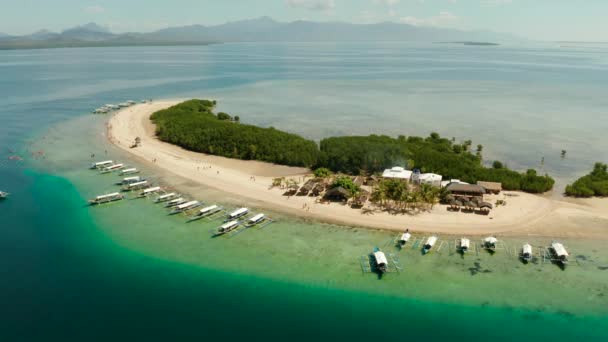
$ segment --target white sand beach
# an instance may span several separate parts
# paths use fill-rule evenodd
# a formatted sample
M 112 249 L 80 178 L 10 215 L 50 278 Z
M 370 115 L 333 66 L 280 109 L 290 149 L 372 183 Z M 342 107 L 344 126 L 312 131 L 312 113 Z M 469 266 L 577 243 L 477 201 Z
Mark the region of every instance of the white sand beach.
M 116 112 L 108 122 L 108 137 L 113 144 L 130 153 L 139 160 L 150 164 L 166 173 L 180 177 L 196 184 L 201 184 L 238 197 L 245 203 L 252 200 L 257 205 L 276 211 L 326 222 L 380 229 L 401 230 L 408 228 L 414 231 L 453 234 L 484 235 L 488 234 L 608 238 L 608 200 L 595 199 L 589 200 L 557 200 L 546 197 L 518 192 L 508 192 L 492 199 L 505 198 L 508 204 L 494 209 L 488 216 L 450 212 L 445 205 L 436 205 L 432 211 L 419 213 L 415 215 L 395 215 L 384 212 L 366 213 L 337 203 L 327 204 L 315 203 L 315 198 L 294 196 L 290 197 L 283 196 L 284 190 L 271 188 L 273 178 L 282 176 L 300 178 L 311 172 L 307 169 L 282 166 L 262 162 L 238 160 L 192 152 L 158 140 L 154 133 L 154 125 L 148 120 L 152 113 L 181 102 L 178 100 L 166 100 L 132 106 Z M 129 148 L 137 136 L 141 138 L 141 147 Z

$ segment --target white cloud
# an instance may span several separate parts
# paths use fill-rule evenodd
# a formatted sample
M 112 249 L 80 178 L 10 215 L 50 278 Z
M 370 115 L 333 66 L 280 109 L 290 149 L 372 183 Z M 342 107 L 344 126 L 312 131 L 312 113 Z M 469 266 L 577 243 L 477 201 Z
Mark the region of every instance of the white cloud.
M 290 7 L 295 8 L 304 8 L 309 10 L 320 11 L 329 11 L 333 10 L 336 6 L 334 0 L 286 0 L 286 4 Z
M 446 27 L 451 27 L 459 24 L 460 18 L 452 13 L 447 11 L 442 11 L 437 15 L 424 18 L 409 16 L 400 18 L 400 22 L 408 24 L 415 26 L 423 26 Z
M 91 5 L 93 6 L 89 6 L 84 9 L 85 12 L 88 13 L 96 14 L 103 13 L 105 12 L 105 8 L 101 6 L 97 5 Z

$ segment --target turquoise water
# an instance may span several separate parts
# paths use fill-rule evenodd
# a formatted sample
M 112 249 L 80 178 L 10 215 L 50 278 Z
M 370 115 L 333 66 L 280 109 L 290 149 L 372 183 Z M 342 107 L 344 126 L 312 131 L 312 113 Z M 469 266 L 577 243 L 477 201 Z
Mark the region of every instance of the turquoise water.
M 470 255 L 462 258 L 447 247 L 441 252 L 423 257 L 416 248 L 398 252 L 389 245 L 393 234 L 313 223 L 273 214 L 280 222 L 260 231 L 248 231 L 232 239 L 210 239 L 209 232 L 217 223 L 185 224 L 183 218 L 171 217 L 148 201 L 129 201 L 96 209 L 84 206 L 85 199 L 112 188 L 113 176 L 101 177 L 84 169 L 93 154 L 127 158 L 103 142 L 103 118 L 90 116 L 85 112 L 101 104 L 148 97 L 212 96 L 221 99 L 224 106 L 252 122 L 286 128 L 313 137 L 378 130 L 393 132 L 395 119 L 406 133 L 433 129 L 484 140 L 486 150 L 524 167 L 533 166 L 538 156 L 571 143 L 567 160 L 547 158 L 546 166 L 567 179 L 586 169 L 586 165 L 605 152 L 605 141 L 589 142 L 606 123 L 572 119 L 573 111 L 580 117 L 602 114 L 604 97 L 593 96 L 605 82 L 605 53 L 548 49 L 508 49 L 494 50 L 392 45 L 253 45 L 245 44 L 189 48 L 89 49 L 1 52 L 0 111 L 0 188 L 14 195 L 0 204 L 0 303 L 0 337 L 6 341 L 73 340 L 198 340 L 206 338 L 292 340 L 448 339 L 511 340 L 515 337 L 605 340 L 608 335 L 608 258 L 603 241 L 567 241 L 581 263 L 564 271 L 552 265 L 522 265 L 506 253 Z M 361 272 L 358 259 L 376 245 L 396 254 L 404 266 L 404 273 L 381 278 Z M 460 118 L 471 108 L 465 101 L 475 90 L 484 94 L 472 101 L 491 112 L 483 123 L 470 124 Z M 205 188 L 205 199 L 235 205 L 239 202 Z M 518 107 L 504 121 L 494 122 L 498 112 Z M 163 183 L 180 183 L 146 170 L 146 174 Z M 530 126 L 508 128 L 520 120 L 517 115 L 530 119 Z M 505 89 L 526 79 L 525 86 L 504 94 Z M 426 120 L 417 120 L 414 109 L 430 114 Z M 6 159 L 15 153 L 25 158 L 22 162 Z M 505 241 L 512 247 L 522 244 L 519 239 Z M 446 104 L 436 100 L 438 88 Z M 543 108 L 543 112 L 526 112 L 531 108 Z M 454 237 L 440 237 L 447 243 Z

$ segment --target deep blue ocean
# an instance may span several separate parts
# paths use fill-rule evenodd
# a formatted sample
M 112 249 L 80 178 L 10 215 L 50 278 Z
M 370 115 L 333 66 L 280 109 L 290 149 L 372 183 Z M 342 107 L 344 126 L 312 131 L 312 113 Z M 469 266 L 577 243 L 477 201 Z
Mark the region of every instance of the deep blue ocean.
M 539 339 L 603 341 L 608 340 L 608 311 L 588 313 L 540 307 L 443 303 L 406 294 L 401 296 L 320 286 L 268 277 L 272 270 L 257 275 L 174 262 L 131 249 L 110 237 L 85 205 L 79 182 L 65 171 L 85 163 L 79 154 L 70 165 L 46 167 L 45 155 L 31 148 L 33 141 L 41 142 L 57 125 L 86 116 L 99 105 L 147 98 L 210 97 L 219 99 L 220 107 L 260 125 L 275 126 L 316 139 L 332 134 L 398 133 L 425 135 L 432 131 L 484 144 L 488 159 L 500 159 L 517 168 L 538 168 L 556 176 L 563 184 L 588 171 L 595 161 L 608 161 L 608 150 L 605 89 L 608 84 L 608 49 L 593 47 L 474 47 L 372 43 L 368 44 L 231 44 L 191 47 L 108 48 L 0 51 L 0 190 L 11 192 L 11 198 L 0 202 L 0 341 L 101 341 L 312 340 L 494 340 Z M 569 150 L 565 161 L 558 152 Z M 608 295 L 606 285 L 597 296 Z M 547 292 L 555 284 L 547 281 Z

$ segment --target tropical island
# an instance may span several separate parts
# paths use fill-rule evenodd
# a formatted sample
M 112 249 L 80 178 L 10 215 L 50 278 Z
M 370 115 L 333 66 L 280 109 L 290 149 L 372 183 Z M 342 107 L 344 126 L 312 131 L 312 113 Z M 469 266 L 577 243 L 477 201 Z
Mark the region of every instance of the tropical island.
M 540 192 L 553 186 L 553 179 L 530 170 L 522 173 L 506 168 L 502 162 L 484 162 L 482 146 L 474 146 L 469 140 L 461 143 L 432 134 L 427 137 L 391 137 L 374 135 L 363 137 L 333 137 L 324 139 L 319 143 L 271 127 L 265 128 L 246 124 L 241 117 L 214 112 L 215 101 L 157 100 L 116 111 L 106 124 L 109 141 L 139 162 L 145 162 L 158 173 L 160 184 L 169 191 L 178 191 L 203 200 L 223 201 L 226 205 L 255 207 L 319 221 L 361 227 L 402 231 L 406 228 L 435 233 L 482 235 L 493 233 L 518 235 L 530 233 L 549 236 L 578 234 L 573 228 L 585 222 L 608 222 L 608 216 L 599 200 L 589 199 L 558 200 L 521 191 Z M 428 172 L 444 172 L 445 180 L 439 175 Z M 297 166 L 279 165 L 273 161 L 292 164 Z M 306 151 L 301 157 L 298 150 L 302 148 Z M 133 148 L 136 139 L 139 143 Z
M 478 145 L 474 154 L 471 140 L 456 144 L 455 139 L 447 139 L 434 132 L 426 138 L 412 136 L 408 137 L 402 136 L 395 138 L 382 135 L 331 137 L 322 139 L 319 146 L 313 141 L 272 128 L 264 128 L 241 123 L 240 117 L 221 112 L 214 115 L 215 101 L 195 99 L 183 102 L 166 109 L 154 113 L 150 118 L 156 125 L 156 134 L 160 140 L 177 145 L 192 151 L 238 159 L 263 161 L 282 165 L 312 168 L 327 168 L 333 172 L 359 176 L 378 174 L 400 162 L 405 164 L 409 169 L 418 169 L 423 173 L 441 174 L 445 179 L 458 179 L 468 183 L 475 183 L 479 181 L 500 182 L 505 190 L 519 190 L 531 193 L 542 193 L 552 190 L 555 181 L 547 175 L 539 175 L 532 169 L 523 174 L 509 169 L 501 162 L 495 160 L 491 167 L 485 167 L 482 162 L 483 145 Z

